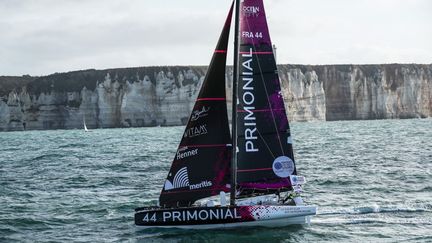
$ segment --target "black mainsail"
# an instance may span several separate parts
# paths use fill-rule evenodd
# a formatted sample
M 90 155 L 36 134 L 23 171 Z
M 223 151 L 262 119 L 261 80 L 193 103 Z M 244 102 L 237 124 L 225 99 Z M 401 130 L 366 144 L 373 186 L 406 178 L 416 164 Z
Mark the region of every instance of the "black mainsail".
M 289 176 L 296 174 L 290 131 L 283 100 L 278 73 L 269 33 L 263 4 L 263 0 L 245 0 L 240 2 L 240 14 L 239 18 L 240 24 L 239 36 L 240 40 L 238 58 L 238 85 L 237 92 L 238 96 L 237 113 L 237 189 L 243 194 L 258 190 L 268 192 L 291 188 Z
M 231 138 L 228 121 L 226 101 L 225 84 L 226 58 L 233 6 L 232 5 L 208 70 L 195 104 L 165 183 L 161 193 L 159 202 L 160 206 L 167 207 L 189 206 L 194 202 L 199 199 L 219 194 L 222 191 L 229 192 L 230 182 Z

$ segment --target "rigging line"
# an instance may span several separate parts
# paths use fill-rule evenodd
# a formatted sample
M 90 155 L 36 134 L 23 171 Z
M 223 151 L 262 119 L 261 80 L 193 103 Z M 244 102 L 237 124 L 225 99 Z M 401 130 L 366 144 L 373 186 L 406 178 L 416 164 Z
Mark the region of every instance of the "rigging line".
M 266 85 L 265 81 L 264 83 L 264 78 L 260 62 L 259 57 L 259 55 L 256 55 L 257 61 L 258 63 L 258 67 L 260 71 L 261 80 L 263 84 L 266 94 L 267 101 L 269 105 L 271 111 L 273 123 L 277 134 L 280 147 L 281 151 L 283 156 L 285 156 L 284 151 L 281 140 L 278 128 L 276 123 L 274 114 L 272 106 L 270 102 L 269 97 L 268 91 Z M 247 17 L 245 18 L 244 18 L 249 30 L 251 29 L 250 26 L 249 22 Z M 252 38 L 252 43 L 253 43 L 252 47 L 256 53 L 256 50 L 254 38 Z M 279 79 L 279 75 L 277 74 L 278 79 Z M 258 133 L 259 133 L 259 129 L 257 128 Z M 267 145 L 266 145 L 267 147 L 269 146 Z M 276 70 L 277 72 L 277 67 Z M 264 140 L 263 141 L 266 143 Z
M 268 145 L 268 144 L 265 140 L 261 133 L 260 132 L 258 128 L 256 129 L 258 133 L 258 134 L 262 139 L 262 140 L 270 153 L 272 155 L 273 159 L 277 159 L 276 158 L 272 151 Z

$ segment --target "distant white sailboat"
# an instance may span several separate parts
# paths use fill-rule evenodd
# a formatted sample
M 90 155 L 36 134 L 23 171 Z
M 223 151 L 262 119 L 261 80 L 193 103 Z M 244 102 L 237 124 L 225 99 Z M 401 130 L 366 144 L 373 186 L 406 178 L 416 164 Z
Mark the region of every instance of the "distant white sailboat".
M 92 132 L 87 128 L 84 116 L 83 118 L 83 123 L 84 131 L 87 132 Z

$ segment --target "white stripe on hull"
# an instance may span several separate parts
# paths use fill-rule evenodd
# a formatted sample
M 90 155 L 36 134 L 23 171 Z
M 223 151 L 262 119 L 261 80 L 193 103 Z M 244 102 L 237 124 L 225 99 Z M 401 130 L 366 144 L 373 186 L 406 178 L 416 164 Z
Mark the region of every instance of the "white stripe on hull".
M 290 225 L 298 225 L 309 224 L 311 216 L 300 216 L 302 217 L 281 218 L 266 220 L 261 220 L 245 222 L 232 223 L 222 224 L 214 224 L 192 225 L 182 225 L 174 226 L 176 225 L 166 226 L 136 226 L 140 229 L 149 229 L 153 228 L 166 229 L 193 229 L 197 230 L 202 229 L 207 229 L 230 228 L 253 227 L 282 227 Z

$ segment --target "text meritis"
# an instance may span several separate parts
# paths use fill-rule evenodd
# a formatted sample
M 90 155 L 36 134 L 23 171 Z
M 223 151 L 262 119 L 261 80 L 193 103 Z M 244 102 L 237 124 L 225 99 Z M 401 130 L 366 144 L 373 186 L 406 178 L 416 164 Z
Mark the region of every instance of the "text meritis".
M 244 129 L 245 143 L 245 148 L 246 152 L 258 152 L 259 150 L 255 143 L 258 138 L 256 135 L 257 130 L 256 125 L 256 118 L 254 114 L 255 106 L 254 107 L 255 97 L 253 92 L 254 90 L 254 82 L 252 62 L 253 62 L 253 55 L 252 48 L 250 48 L 249 53 L 242 53 L 243 60 L 247 59 L 241 63 L 244 69 L 242 73 L 242 77 L 243 87 L 242 85 L 243 93 L 242 99 L 243 105 L 243 110 L 247 113 L 244 118 L 244 123 L 245 131 Z

